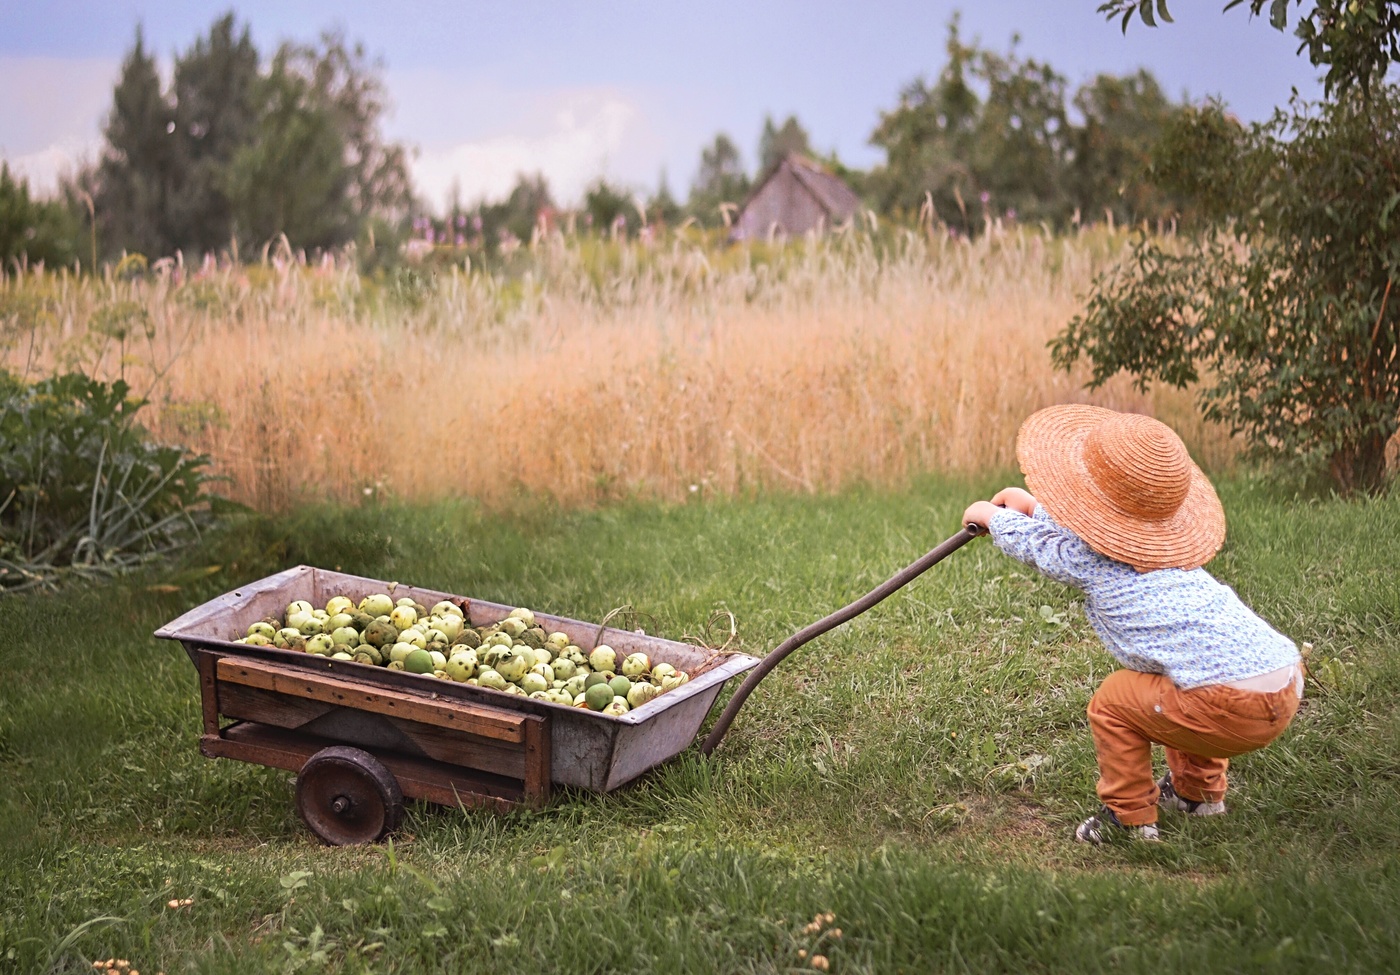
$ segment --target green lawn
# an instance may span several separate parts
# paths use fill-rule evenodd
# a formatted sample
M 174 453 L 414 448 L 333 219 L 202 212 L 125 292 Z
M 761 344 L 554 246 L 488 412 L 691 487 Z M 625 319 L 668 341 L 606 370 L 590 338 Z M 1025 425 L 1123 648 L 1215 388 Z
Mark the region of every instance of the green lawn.
M 592 620 L 625 603 L 655 618 L 647 631 L 682 639 L 722 607 L 738 618 L 741 648 L 757 654 L 872 587 L 955 531 L 964 503 L 998 485 L 929 482 L 907 493 L 721 501 L 565 513 L 538 506 L 487 519 L 471 507 L 327 509 L 235 526 L 172 570 L 91 589 L 0 599 L 0 972 L 90 972 L 93 959 L 125 958 L 144 975 L 160 972 L 727 972 L 812 970 L 798 953 L 823 954 L 833 972 L 1026 971 L 1392 971 L 1400 951 L 1400 544 L 1400 501 L 1295 501 L 1242 479 L 1220 485 L 1231 521 L 1230 541 L 1211 569 L 1282 630 L 1316 645 L 1306 706 L 1281 742 L 1235 763 L 1230 815 L 1213 822 L 1164 817 L 1164 842 L 1092 850 L 1069 840 L 1074 823 L 1094 809 L 1095 764 L 1083 707 L 1111 666 L 1070 592 L 976 541 L 868 614 L 803 648 L 757 690 L 712 760 L 692 750 L 613 795 L 564 794 L 543 811 L 503 816 L 413 804 L 394 843 L 352 850 L 320 847 L 295 816 L 289 773 L 199 756 L 196 673 L 178 645 L 152 639 L 150 632 L 197 603 L 291 564 L 309 563 Z

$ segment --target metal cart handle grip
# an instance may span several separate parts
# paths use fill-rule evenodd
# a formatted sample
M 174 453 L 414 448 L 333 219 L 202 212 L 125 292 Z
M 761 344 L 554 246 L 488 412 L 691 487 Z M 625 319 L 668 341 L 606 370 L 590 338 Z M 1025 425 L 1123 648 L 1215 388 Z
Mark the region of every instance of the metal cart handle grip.
M 717 747 L 750 693 L 789 654 L 816 637 L 863 613 L 904 586 L 971 540 L 987 531 L 979 526 L 969 524 L 916 561 L 856 601 L 795 633 L 766 656 L 749 674 L 731 698 L 701 747 L 702 754 L 708 755 Z

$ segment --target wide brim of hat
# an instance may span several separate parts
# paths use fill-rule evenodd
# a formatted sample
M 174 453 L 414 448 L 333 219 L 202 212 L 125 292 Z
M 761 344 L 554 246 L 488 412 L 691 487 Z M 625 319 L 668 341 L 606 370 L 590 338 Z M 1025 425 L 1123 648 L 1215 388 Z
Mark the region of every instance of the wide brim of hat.
M 1041 409 L 1024 422 L 1017 437 L 1017 456 L 1030 491 L 1055 521 L 1071 530 L 1098 552 L 1142 571 L 1169 568 L 1195 569 L 1208 563 L 1223 545 L 1226 529 L 1223 507 L 1207 476 L 1192 462 L 1189 488 L 1183 502 L 1169 518 L 1148 519 L 1122 510 L 1096 485 L 1084 460 L 1084 443 L 1094 426 L 1117 414 L 1111 409 L 1079 404 L 1068 404 Z

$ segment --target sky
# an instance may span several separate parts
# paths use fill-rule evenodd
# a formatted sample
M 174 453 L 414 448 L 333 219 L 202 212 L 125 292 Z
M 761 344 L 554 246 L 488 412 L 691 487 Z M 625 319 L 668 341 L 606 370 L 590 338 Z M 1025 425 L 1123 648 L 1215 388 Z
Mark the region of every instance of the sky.
M 123 56 L 132 48 L 138 25 L 165 70 L 230 9 L 266 60 L 282 41 L 313 42 L 325 30 L 337 29 L 379 61 L 392 107 L 382 125 L 387 138 L 410 146 L 415 186 L 430 208 L 440 212 L 454 196 L 465 204 L 505 197 L 520 173 L 543 173 L 560 204 L 574 204 L 597 178 L 648 197 L 664 180 L 674 196 L 685 199 L 703 150 L 721 131 L 733 138 L 752 172 L 765 118 L 798 117 L 816 150 L 862 170 L 883 162 L 883 152 L 868 143 L 882 113 L 896 106 L 900 90 L 918 78 L 934 79 L 942 68 L 949 19 L 960 10 L 962 36 L 992 50 L 1041 59 L 1067 78 L 1071 91 L 1100 73 L 1125 74 L 1147 67 L 1173 99 L 1219 97 L 1244 121 L 1264 120 L 1296 90 L 1312 100 L 1322 97 L 1317 71 L 1296 51 L 1298 40 L 1248 16 L 1247 6 L 1224 12 L 1224 0 L 1171 0 L 1174 23 L 1149 29 L 1135 19 L 1126 34 L 1096 13 L 1099 0 L 845 0 L 592 0 L 570 3 L 559 0 L 223 0 L 0 0 L 0 156 L 39 193 L 51 192 L 60 175 L 96 158 Z

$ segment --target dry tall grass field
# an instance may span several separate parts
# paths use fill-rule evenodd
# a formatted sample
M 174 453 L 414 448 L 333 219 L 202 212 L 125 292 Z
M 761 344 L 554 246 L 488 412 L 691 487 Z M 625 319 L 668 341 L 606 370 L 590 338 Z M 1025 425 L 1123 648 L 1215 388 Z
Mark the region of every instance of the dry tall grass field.
M 651 246 L 546 238 L 521 257 L 525 272 L 507 277 L 454 268 L 401 274 L 385 283 L 363 280 L 348 262 L 307 266 L 284 256 L 250 267 L 174 268 L 99 282 L 34 271 L 0 281 L 5 365 L 32 378 L 56 366 L 80 365 L 107 379 L 121 375 L 152 402 L 141 416 L 157 436 L 210 454 L 230 496 L 270 511 L 305 500 L 424 499 L 460 494 L 494 506 L 526 492 L 576 505 L 629 496 L 670 499 L 758 490 L 827 491 L 858 482 L 892 486 L 929 471 L 964 473 L 1013 468 L 1015 431 L 1025 415 L 1049 403 L 1083 401 L 1156 414 L 1180 430 L 1198 459 L 1217 468 L 1234 456 L 1228 437 L 1198 420 L 1188 395 L 1168 390 L 1141 397 L 1123 379 L 1090 396 L 1081 389 L 1082 377 L 1053 371 L 1045 344 L 1079 309 L 1093 276 L 1118 256 L 1126 238 L 1100 230 L 1066 237 L 996 229 L 973 242 L 858 233 L 751 249 L 716 250 L 678 236 Z

